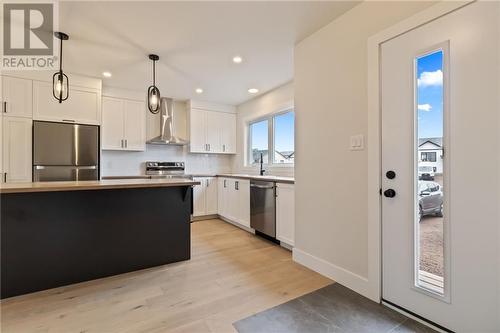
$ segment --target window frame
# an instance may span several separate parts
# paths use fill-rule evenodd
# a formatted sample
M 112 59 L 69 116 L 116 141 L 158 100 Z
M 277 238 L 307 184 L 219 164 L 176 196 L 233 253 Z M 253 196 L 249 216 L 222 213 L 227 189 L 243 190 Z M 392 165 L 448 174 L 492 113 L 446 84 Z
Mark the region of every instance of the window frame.
M 246 123 L 247 135 L 246 154 L 246 158 L 245 167 L 254 167 L 259 165 L 259 163 L 253 163 L 252 144 L 252 134 L 251 127 L 253 124 L 268 120 L 268 162 L 262 164 L 268 167 L 294 167 L 295 163 L 275 163 L 274 160 L 275 138 L 274 139 L 275 121 L 275 117 L 291 112 L 294 113 L 294 130 L 295 128 L 295 110 L 294 106 L 290 106 L 280 109 L 279 111 L 271 113 L 261 117 L 256 118 L 251 120 Z M 294 152 L 295 150 L 295 131 L 294 133 Z M 270 152 L 274 152 L 271 155 Z
M 421 154 L 421 161 L 424 162 L 437 162 L 437 152 L 433 151 L 422 151 Z M 425 155 L 425 160 L 424 158 Z

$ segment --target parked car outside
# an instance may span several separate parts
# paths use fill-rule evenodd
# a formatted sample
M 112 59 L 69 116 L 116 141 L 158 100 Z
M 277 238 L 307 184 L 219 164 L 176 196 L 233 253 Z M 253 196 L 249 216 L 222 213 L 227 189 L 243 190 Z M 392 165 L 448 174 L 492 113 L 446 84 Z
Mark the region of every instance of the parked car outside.
M 433 167 L 431 166 L 419 166 L 418 168 L 418 172 L 419 180 L 434 180 L 435 176 L 435 172 Z
M 443 196 L 442 187 L 439 183 L 431 181 L 419 181 L 418 184 L 419 211 L 419 221 L 423 217 L 427 215 L 432 215 L 440 217 L 444 216 L 443 215 Z

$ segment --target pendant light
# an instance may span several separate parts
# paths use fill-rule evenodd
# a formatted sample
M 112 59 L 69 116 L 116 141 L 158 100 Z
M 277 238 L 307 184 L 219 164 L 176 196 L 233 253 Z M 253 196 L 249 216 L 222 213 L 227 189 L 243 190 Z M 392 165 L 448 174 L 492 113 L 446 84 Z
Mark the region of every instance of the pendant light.
M 156 85 L 156 71 L 155 62 L 159 60 L 159 56 L 154 54 L 150 54 L 149 59 L 153 61 L 153 67 L 152 65 L 153 71 L 153 83 L 152 85 L 148 87 L 148 108 L 151 113 L 156 114 L 159 112 L 160 108 L 160 92 L 157 86 Z
M 63 59 L 62 54 L 62 50 L 63 40 L 68 40 L 69 36 L 62 32 L 54 32 L 54 36 L 60 40 L 60 44 L 59 65 L 60 63 L 59 71 L 53 75 L 53 96 L 57 99 L 59 103 L 68 99 L 69 95 L 69 80 L 66 74 L 63 73 L 62 67 Z

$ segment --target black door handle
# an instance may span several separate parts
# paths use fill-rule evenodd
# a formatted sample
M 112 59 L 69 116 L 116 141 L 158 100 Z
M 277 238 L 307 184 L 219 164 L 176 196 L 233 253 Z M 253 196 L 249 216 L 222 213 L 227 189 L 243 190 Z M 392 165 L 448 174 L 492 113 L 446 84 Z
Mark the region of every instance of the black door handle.
M 390 198 L 392 198 L 396 196 L 396 191 L 392 189 L 388 189 L 384 191 L 384 196 Z

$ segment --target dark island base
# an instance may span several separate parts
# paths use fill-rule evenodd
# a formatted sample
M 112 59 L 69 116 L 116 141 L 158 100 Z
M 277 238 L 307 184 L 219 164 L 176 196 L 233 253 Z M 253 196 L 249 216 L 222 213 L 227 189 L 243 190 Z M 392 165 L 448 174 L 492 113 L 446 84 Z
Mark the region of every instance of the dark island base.
M 163 187 L 151 188 L 75 191 L 6 194 L 1 194 L 1 298 L 5 298 L 137 270 L 190 259 L 190 218 L 192 194 L 189 187 Z

